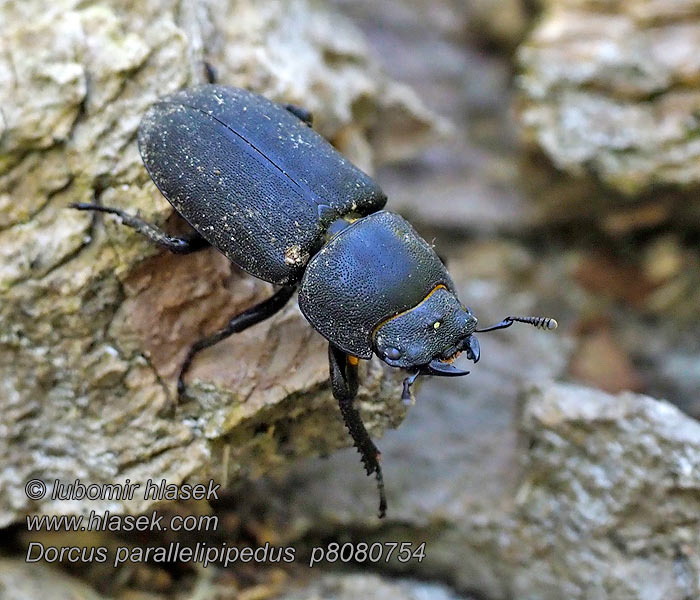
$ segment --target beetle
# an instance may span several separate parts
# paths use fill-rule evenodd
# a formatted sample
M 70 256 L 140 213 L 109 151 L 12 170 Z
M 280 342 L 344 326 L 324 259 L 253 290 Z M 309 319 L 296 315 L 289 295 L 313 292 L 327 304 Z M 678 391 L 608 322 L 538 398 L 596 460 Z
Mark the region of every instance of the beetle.
M 387 364 L 409 372 L 403 383 L 402 400 L 410 401 L 410 387 L 419 375 L 462 376 L 469 373 L 450 364 L 462 352 L 476 364 L 481 355 L 476 333 L 506 328 L 519 321 L 545 329 L 556 328 L 556 320 L 542 317 L 508 317 L 494 326 L 478 330 L 476 316 L 460 301 L 446 267 L 430 245 L 401 216 L 383 210 L 387 199 L 377 183 L 343 156 L 312 128 L 311 113 L 294 105 L 281 105 L 244 89 L 208 84 L 176 92 L 159 100 L 144 114 L 137 133 L 139 153 L 151 178 L 165 198 L 195 231 L 188 237 L 175 237 L 123 210 L 94 203 L 75 203 L 72 208 L 110 213 L 163 248 L 182 255 L 213 246 L 241 269 L 279 287 L 271 297 L 233 317 L 225 328 L 196 342 L 187 354 L 178 377 L 178 398 L 185 392 L 184 378 L 196 353 L 277 313 L 298 290 L 298 305 L 311 326 L 328 340 L 330 381 L 333 394 L 368 475 L 375 475 L 379 493 L 379 517 L 385 516 L 387 506 L 378 449 L 372 441 L 353 402 L 358 390 L 358 362 L 376 355 Z

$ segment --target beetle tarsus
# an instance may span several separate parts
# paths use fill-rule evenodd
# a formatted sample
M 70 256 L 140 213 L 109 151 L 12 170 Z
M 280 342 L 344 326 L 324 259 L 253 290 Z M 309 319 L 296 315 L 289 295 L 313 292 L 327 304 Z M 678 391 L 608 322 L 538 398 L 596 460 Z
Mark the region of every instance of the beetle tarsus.
M 386 515 L 387 505 L 382 471 L 379 462 L 380 453 L 371 439 L 353 402 L 358 390 L 357 365 L 347 361 L 347 354 L 329 343 L 329 365 L 331 383 L 333 394 L 337 401 L 346 426 L 361 456 L 361 460 L 365 468 L 367 475 L 375 474 L 379 496 L 379 509 L 378 515 L 381 519 Z
M 210 246 L 209 242 L 202 236 L 196 232 L 188 236 L 178 237 L 169 235 L 157 227 L 139 218 L 119 209 L 90 203 L 73 203 L 68 206 L 77 210 L 101 212 L 115 215 L 120 218 L 123 224 L 133 229 L 161 247 L 177 254 L 189 254 L 206 248 Z
M 420 373 L 420 371 L 416 371 L 407 377 L 403 380 L 403 388 L 401 398 L 404 404 L 411 404 L 411 399 L 410 388 L 414 383 L 416 379 Z
M 283 308 L 295 291 L 296 286 L 284 286 L 270 297 L 233 317 L 225 327 L 208 336 L 200 339 L 191 346 L 184 360 L 179 374 L 177 383 L 178 401 L 182 399 L 185 389 L 184 378 L 196 354 L 202 350 L 212 346 L 232 335 L 248 328 L 267 319 Z
M 383 519 L 386 515 L 387 507 L 387 503 L 385 493 L 383 477 L 382 472 L 380 468 L 378 468 L 375 473 L 379 494 L 380 500 L 378 512 L 378 518 Z
M 210 84 L 215 84 L 218 78 L 216 70 L 214 66 L 208 61 L 204 60 L 203 65 L 204 74 L 206 82 Z
M 313 114 L 308 110 L 293 104 L 285 104 L 284 107 L 291 113 L 297 117 L 307 125 L 307 126 L 312 127 L 313 123 Z

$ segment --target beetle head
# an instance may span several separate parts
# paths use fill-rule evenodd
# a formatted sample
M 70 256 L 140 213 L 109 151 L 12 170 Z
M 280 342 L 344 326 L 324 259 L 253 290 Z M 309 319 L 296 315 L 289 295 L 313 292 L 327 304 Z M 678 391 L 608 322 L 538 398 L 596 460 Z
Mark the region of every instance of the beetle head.
M 418 305 L 385 321 L 374 332 L 373 341 L 375 353 L 390 366 L 412 370 L 417 369 L 426 374 L 449 376 L 464 375 L 468 372 L 457 369 L 451 363 L 463 350 L 474 363 L 479 359 L 479 345 L 473 333 L 477 324 L 477 320 L 468 308 L 463 307 L 454 294 L 443 286 L 439 286 Z

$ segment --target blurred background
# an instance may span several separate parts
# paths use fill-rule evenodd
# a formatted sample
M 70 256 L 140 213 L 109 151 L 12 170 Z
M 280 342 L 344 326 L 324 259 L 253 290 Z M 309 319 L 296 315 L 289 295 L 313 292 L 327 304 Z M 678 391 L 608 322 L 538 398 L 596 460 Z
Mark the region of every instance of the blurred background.
M 0 439 L 0 534 L 0 598 L 34 598 L 53 590 L 56 598 L 416 599 L 700 599 L 700 290 L 700 2 L 639 0 L 340 0 L 56 1 L 27 0 L 0 5 Z M 390 507 L 387 520 L 377 521 L 375 490 L 348 443 L 326 385 L 325 344 L 292 306 L 271 323 L 211 350 L 195 366 L 189 404 L 172 409 L 173 377 L 191 340 L 270 291 L 211 252 L 175 260 L 151 248 L 115 222 L 65 210 L 68 202 L 98 199 L 136 211 L 177 231 L 183 227 L 142 170 L 134 136 L 141 113 L 160 95 L 204 80 L 204 60 L 213 65 L 220 83 L 238 85 L 312 110 L 315 128 L 377 179 L 389 197 L 388 208 L 408 218 L 445 260 L 462 299 L 486 326 L 514 313 L 555 316 L 561 327 L 546 333 L 523 326 L 480 336 L 481 359 L 466 379 L 427 379 L 416 386 L 416 404 L 407 409 L 398 401 L 400 376 L 374 362 L 363 366 L 362 410 L 380 449 Z M 126 477 L 136 481 L 153 476 L 177 483 L 214 477 L 228 488 L 217 502 L 162 505 L 163 513 L 219 515 L 218 531 L 183 534 L 29 533 L 24 515 L 90 512 L 83 503 L 28 503 L 22 488 L 29 477 L 109 482 Z M 163 545 L 168 543 L 295 546 L 294 564 L 168 564 L 23 563 L 28 542 L 50 545 Z M 305 565 L 313 548 L 335 542 L 426 542 L 422 561 Z M 99 506 L 138 514 L 149 505 Z

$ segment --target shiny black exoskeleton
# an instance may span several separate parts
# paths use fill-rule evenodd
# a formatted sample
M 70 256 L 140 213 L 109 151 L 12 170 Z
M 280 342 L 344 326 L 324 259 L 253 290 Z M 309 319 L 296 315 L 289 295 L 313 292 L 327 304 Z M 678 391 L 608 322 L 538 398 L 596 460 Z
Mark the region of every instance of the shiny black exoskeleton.
M 73 204 L 73 208 L 114 213 L 125 223 L 174 253 L 189 253 L 212 245 L 251 275 L 282 287 L 270 298 L 234 317 L 226 328 L 196 343 L 186 357 L 178 381 L 178 394 L 184 393 L 184 376 L 195 353 L 280 311 L 298 287 L 300 309 L 314 328 L 328 339 L 331 388 L 368 474 L 376 475 L 380 493 L 380 517 L 387 511 L 378 451 L 369 437 L 353 402 L 357 389 L 357 362 L 376 354 L 389 365 L 408 370 L 401 397 L 410 399 L 410 386 L 419 374 L 456 376 L 468 374 L 450 363 L 462 351 L 476 363 L 481 352 L 475 335 L 477 319 L 457 298 L 454 284 L 440 258 L 402 217 L 382 210 L 387 197 L 370 177 L 353 165 L 311 128 L 311 114 L 297 107 L 279 105 L 249 91 L 213 84 L 177 92 L 158 101 L 143 117 L 138 134 L 139 151 L 148 172 L 163 195 L 197 232 L 189 238 L 177 238 L 119 209 L 92 204 Z M 555 320 L 536 317 L 510 317 L 487 330 L 507 327 L 517 320 L 548 329 L 556 326 Z

